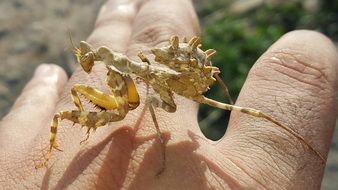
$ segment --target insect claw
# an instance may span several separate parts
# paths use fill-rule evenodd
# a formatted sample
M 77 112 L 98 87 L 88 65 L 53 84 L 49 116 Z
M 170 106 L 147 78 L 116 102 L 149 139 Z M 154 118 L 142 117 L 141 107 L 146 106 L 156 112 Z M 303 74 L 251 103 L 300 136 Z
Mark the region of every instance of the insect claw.
M 59 148 L 58 147 L 58 146 L 55 142 L 52 146 L 52 148 L 56 149 L 57 150 L 62 152 L 63 151 Z
M 88 127 L 86 135 L 86 138 L 81 141 L 80 140 L 80 145 L 81 145 L 89 139 L 90 131 L 91 128 Z

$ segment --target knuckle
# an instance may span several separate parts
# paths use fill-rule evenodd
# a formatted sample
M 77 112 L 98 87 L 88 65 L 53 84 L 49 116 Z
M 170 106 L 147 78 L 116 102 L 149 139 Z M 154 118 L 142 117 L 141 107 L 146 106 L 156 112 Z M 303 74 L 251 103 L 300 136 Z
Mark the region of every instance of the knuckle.
M 96 19 L 95 28 L 97 28 L 107 26 L 109 26 L 113 24 L 116 24 L 116 22 L 123 23 L 121 22 L 131 23 L 135 16 L 137 11 L 137 6 L 136 8 L 135 3 L 126 3 L 128 4 L 118 5 L 107 5 L 102 7 L 99 14 L 97 21 Z
M 165 22 L 156 22 L 154 23 L 143 27 L 143 28 L 134 34 L 133 38 L 133 42 L 136 44 L 141 44 L 145 46 L 152 47 L 157 46 L 163 43 L 163 42 L 167 42 L 170 37 L 171 36 L 176 33 L 177 29 L 177 26 L 170 22 L 163 23 Z

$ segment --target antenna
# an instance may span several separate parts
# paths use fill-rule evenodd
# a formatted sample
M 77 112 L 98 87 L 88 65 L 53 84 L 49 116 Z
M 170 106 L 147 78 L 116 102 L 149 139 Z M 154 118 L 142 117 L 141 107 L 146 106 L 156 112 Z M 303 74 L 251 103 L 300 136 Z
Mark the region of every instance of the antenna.
M 73 50 L 73 51 L 78 49 L 78 47 L 77 49 L 73 42 L 71 32 L 69 26 L 67 29 L 69 37 Z
M 81 50 L 74 45 L 72 38 L 71 31 L 69 27 L 67 27 L 67 29 L 70 41 L 72 46 L 72 50 L 74 53 L 76 57 L 78 62 L 80 62 L 81 52 Z

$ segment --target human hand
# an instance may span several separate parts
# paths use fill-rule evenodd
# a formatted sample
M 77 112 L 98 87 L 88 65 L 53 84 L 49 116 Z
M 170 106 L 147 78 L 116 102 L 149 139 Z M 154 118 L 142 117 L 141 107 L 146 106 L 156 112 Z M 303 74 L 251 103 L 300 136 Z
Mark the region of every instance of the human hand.
M 57 141 L 63 152 L 54 151 L 48 169 L 34 170 L 34 161 L 41 158 L 43 152 L 49 145 L 49 122 L 56 111 L 75 109 L 70 97 L 70 88 L 76 83 L 88 84 L 96 88 L 105 88 L 104 80 L 106 72 L 103 65 L 96 64 L 91 75 L 87 75 L 79 68 L 65 86 L 65 73 L 55 66 L 48 72 L 50 76 L 34 77 L 25 89 L 8 115 L 2 120 L 0 128 L 0 168 L 0 186 L 10 189 L 27 188 L 41 188 L 116 189 L 122 188 L 135 189 L 222 189 L 230 188 L 307 189 L 318 189 L 323 175 L 324 167 L 319 158 L 290 133 L 266 121 L 239 113 L 233 113 L 225 137 L 216 144 L 206 139 L 199 130 L 197 119 L 197 104 L 181 97 L 175 96 L 178 107 L 176 113 L 167 113 L 161 109 L 156 110 L 159 124 L 167 140 L 166 157 L 166 169 L 159 177 L 155 176 L 161 165 L 161 147 L 149 112 L 141 104 L 136 110 L 130 111 L 124 120 L 112 123 L 97 130 L 85 145 L 78 144 L 85 136 L 85 131 L 68 121 L 60 121 Z M 335 48 L 327 38 L 317 33 L 308 31 L 298 31 L 287 34 L 278 41 L 260 58 L 252 69 L 237 101 L 237 105 L 259 109 L 271 115 L 279 121 L 295 130 L 323 155 L 327 155 L 337 114 L 337 103 L 335 99 L 337 88 L 337 54 Z M 159 1 L 135 1 L 128 3 L 110 1 L 100 12 L 95 29 L 87 41 L 97 47 L 103 45 L 136 59 L 137 52 L 166 44 L 170 36 L 174 35 L 191 37 L 199 34 L 198 22 L 190 1 L 177 0 L 169 2 Z M 142 103 L 144 103 L 146 90 L 143 84 L 138 84 Z M 62 91 L 62 96 L 57 95 Z

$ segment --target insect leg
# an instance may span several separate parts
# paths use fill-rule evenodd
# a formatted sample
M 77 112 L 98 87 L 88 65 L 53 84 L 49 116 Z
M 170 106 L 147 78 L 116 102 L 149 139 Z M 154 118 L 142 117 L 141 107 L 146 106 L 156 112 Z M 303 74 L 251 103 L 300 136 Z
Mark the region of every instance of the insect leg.
M 221 77 L 218 74 L 220 73 L 214 73 L 214 75 L 213 75 L 216 79 L 216 80 L 220 86 L 221 88 L 221 89 L 227 98 L 230 104 L 234 104 L 229 92 L 229 91 L 226 85 L 223 81 Z M 216 50 L 212 49 L 209 49 L 205 51 L 207 61 L 208 60 L 210 60 L 212 56 L 214 56 L 216 54 Z M 207 66 L 211 66 L 211 62 L 209 61 Z
M 74 103 L 80 111 L 84 110 L 78 95 L 78 93 L 83 95 L 87 99 L 91 101 L 96 105 L 107 110 L 111 110 L 116 108 L 120 106 L 119 105 L 124 103 L 124 102 L 120 97 L 106 94 L 96 89 L 86 85 L 80 84 L 75 84 L 71 90 L 71 95 Z
M 125 116 L 125 115 L 118 113 L 119 114 L 108 112 L 93 112 L 85 111 L 74 110 L 70 111 L 63 111 L 56 113 L 51 123 L 50 140 L 50 146 L 46 156 L 45 161 L 41 164 L 35 166 L 35 168 L 40 168 L 46 166 L 47 166 L 49 160 L 50 160 L 53 149 L 56 149 L 60 151 L 56 142 L 56 138 L 58 125 L 58 120 L 60 119 L 61 120 L 66 119 L 82 125 L 87 127 L 87 136 L 85 140 L 81 141 L 82 142 L 83 142 L 89 138 L 90 130 L 95 130 L 99 127 L 104 126 L 106 123 L 116 121 L 122 120 Z
M 165 170 L 166 164 L 166 146 L 160 129 L 156 118 L 155 112 L 155 108 L 156 108 L 160 107 L 168 112 L 175 112 L 176 110 L 176 106 L 174 103 L 175 107 L 174 107 L 167 103 L 155 97 L 148 97 L 146 100 L 146 106 L 148 106 L 151 114 L 154 125 L 155 126 L 158 137 L 162 146 L 162 154 L 163 156 L 162 165 L 160 169 L 157 173 L 156 175 L 158 176 Z
M 230 103 L 230 104 L 234 104 L 234 103 L 231 97 L 228 89 L 226 85 L 223 81 L 221 77 L 217 74 L 214 74 L 214 76 L 216 79 L 221 88 L 221 89 L 227 98 Z
M 293 130 L 290 128 L 283 125 L 276 120 L 272 117 L 264 113 L 259 110 L 232 105 L 219 102 L 216 101 L 205 97 L 201 96 L 194 99 L 194 100 L 200 103 L 203 103 L 208 105 L 214 107 L 221 109 L 228 110 L 232 111 L 232 110 L 244 113 L 252 116 L 257 117 L 263 118 L 273 123 L 287 131 L 304 143 L 308 148 L 312 151 L 321 159 L 324 164 L 325 160 L 323 156 L 316 150 L 301 136 Z

